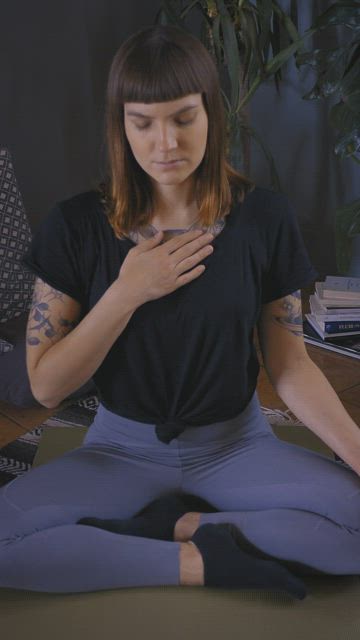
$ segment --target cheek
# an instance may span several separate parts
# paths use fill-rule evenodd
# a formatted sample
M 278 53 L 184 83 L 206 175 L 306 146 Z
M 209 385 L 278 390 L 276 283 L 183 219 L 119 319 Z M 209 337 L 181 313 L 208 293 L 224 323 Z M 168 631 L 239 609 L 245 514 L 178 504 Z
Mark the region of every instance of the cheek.
M 206 123 L 204 123 L 204 124 L 197 132 L 192 134 L 192 142 L 193 148 L 197 150 L 198 154 L 202 155 L 203 154 L 206 147 L 207 141 L 208 132 L 208 128 Z
M 208 122 L 206 117 L 204 117 L 204 118 L 199 129 L 199 140 L 203 146 L 206 146 L 207 139 L 208 133 Z

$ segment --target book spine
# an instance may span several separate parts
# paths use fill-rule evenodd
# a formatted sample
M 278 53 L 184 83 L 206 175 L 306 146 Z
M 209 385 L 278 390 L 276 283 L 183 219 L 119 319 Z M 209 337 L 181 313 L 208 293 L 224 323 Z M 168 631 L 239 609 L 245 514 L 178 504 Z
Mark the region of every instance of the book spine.
M 326 276 L 324 287 L 326 289 L 330 289 L 340 291 L 360 292 L 360 278 L 356 277 Z
M 356 294 L 353 292 L 344 291 L 332 289 L 325 289 L 325 287 L 322 291 L 322 296 L 320 299 L 325 302 L 331 301 L 335 301 L 344 302 L 349 304 L 352 303 L 359 304 L 360 300 L 360 295 Z
M 355 331 L 360 330 L 360 320 L 358 321 L 348 322 L 338 321 L 324 322 L 324 329 L 326 333 L 334 333 L 344 331 L 344 332 L 351 331 Z

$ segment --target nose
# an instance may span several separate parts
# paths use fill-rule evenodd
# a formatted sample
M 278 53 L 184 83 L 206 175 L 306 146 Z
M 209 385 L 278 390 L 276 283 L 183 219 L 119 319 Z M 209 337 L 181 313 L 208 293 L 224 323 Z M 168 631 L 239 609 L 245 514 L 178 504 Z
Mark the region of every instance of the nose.
M 164 125 L 160 125 L 160 129 L 158 135 L 158 148 L 160 152 L 167 152 L 168 150 L 176 148 L 177 146 L 176 132 L 174 131 L 173 127 Z

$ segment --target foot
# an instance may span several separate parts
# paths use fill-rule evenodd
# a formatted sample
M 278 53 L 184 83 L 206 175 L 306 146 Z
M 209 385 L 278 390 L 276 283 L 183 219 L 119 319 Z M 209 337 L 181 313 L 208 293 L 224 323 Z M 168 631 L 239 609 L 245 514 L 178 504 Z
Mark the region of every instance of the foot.
M 200 519 L 201 513 L 197 512 L 187 512 L 177 520 L 174 530 L 174 541 L 181 542 L 186 542 L 190 540 L 193 535 L 200 525 Z
M 306 585 L 300 579 L 274 560 L 264 560 L 244 552 L 236 543 L 236 528 L 230 522 L 220 524 L 206 524 L 200 527 L 194 535 L 192 540 L 202 556 L 204 569 L 204 585 L 209 587 L 232 588 L 268 589 L 285 590 L 294 597 L 301 599 L 306 598 Z M 194 573 L 195 568 L 194 559 L 190 565 Z M 195 577 L 199 577 L 198 570 Z M 186 543 L 180 546 L 186 547 Z

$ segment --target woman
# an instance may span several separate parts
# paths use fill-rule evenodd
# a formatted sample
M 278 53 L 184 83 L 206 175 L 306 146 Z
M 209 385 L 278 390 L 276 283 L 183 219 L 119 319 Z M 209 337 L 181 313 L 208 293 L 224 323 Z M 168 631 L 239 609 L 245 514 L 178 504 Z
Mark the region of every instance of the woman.
M 81 446 L 7 484 L 0 493 L 0 586 L 52 592 L 76 592 L 135 586 L 176 585 L 281 589 L 302 600 L 306 590 L 299 574 L 357 574 L 360 570 L 360 435 L 329 383 L 307 355 L 302 335 L 300 289 L 317 277 L 308 258 L 293 211 L 284 196 L 255 186 L 226 163 L 225 121 L 217 73 L 210 55 L 197 39 L 174 27 L 156 26 L 141 30 L 124 42 L 113 60 L 108 81 L 106 119 L 109 171 L 101 187 L 56 204 L 37 231 L 24 262 L 38 275 L 27 330 L 27 366 L 34 394 L 45 406 L 54 407 L 93 376 L 99 392 L 99 410 Z M 276 390 L 285 403 L 350 466 L 346 467 L 318 453 L 278 440 L 261 411 L 256 391 L 259 366 L 252 339 L 257 326 L 266 369 Z

